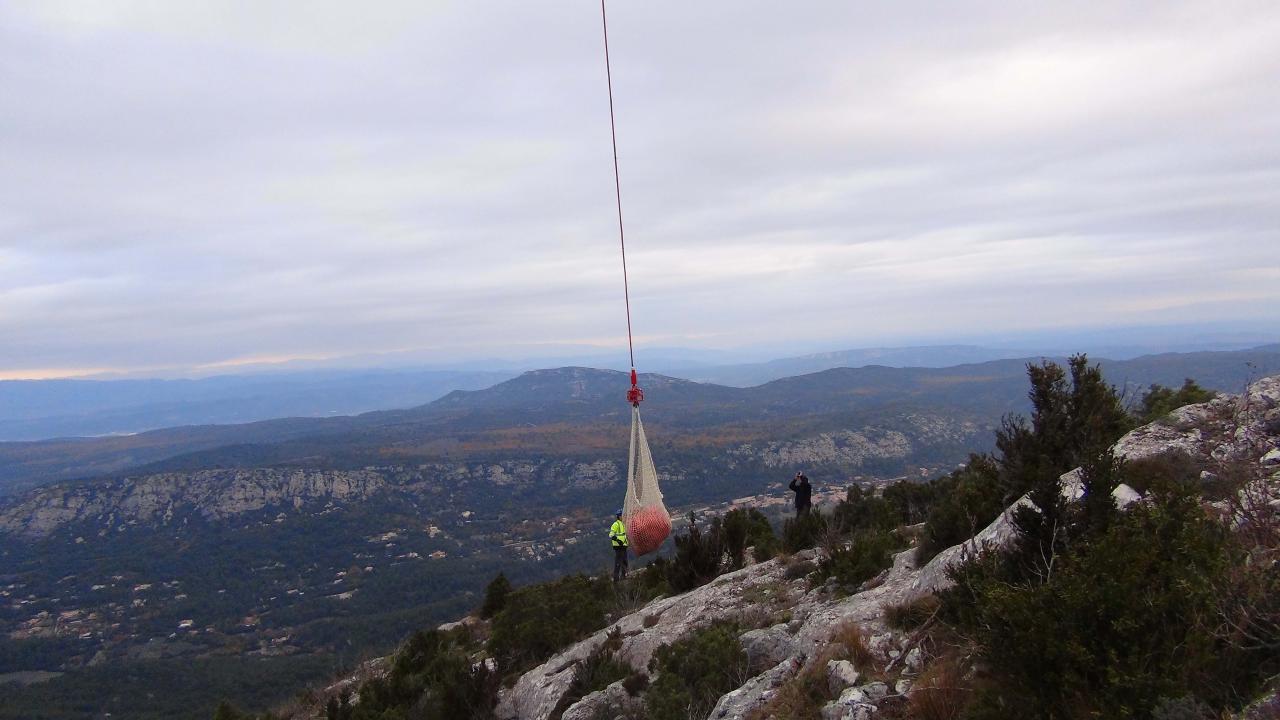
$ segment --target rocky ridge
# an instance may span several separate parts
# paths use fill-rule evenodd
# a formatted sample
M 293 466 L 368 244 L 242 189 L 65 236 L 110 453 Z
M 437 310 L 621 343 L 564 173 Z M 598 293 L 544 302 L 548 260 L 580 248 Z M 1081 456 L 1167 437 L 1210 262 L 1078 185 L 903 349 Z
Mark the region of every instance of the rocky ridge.
M 74 525 L 85 531 L 108 532 L 132 526 L 169 526 L 197 519 L 218 523 L 260 511 L 302 512 L 313 507 L 365 501 L 380 493 L 398 493 L 413 499 L 428 498 L 443 488 L 472 483 L 488 486 L 524 486 L 553 481 L 557 487 L 581 489 L 599 488 L 620 482 L 620 470 L 614 462 L 534 461 L 514 460 L 494 463 L 437 463 L 410 468 L 401 466 L 373 467 L 357 470 L 332 470 L 267 468 L 206 470 L 154 474 L 95 483 L 65 484 L 38 489 L 0 506 L 0 532 L 29 540 L 42 538 Z
M 642 672 L 658 647 L 676 640 L 696 628 L 725 618 L 759 627 L 740 636 L 756 674 L 720 699 L 710 718 L 740 718 L 767 703 L 785 681 L 822 657 L 819 652 L 843 626 L 856 625 L 866 638 L 885 679 L 861 684 L 857 672 L 836 662 L 826 669 L 838 699 L 823 709 L 823 720 L 848 720 L 872 717 L 878 702 L 891 695 L 907 694 L 924 661 L 918 648 L 912 647 L 912 638 L 886 626 L 884 608 L 932 594 L 948 585 L 947 569 L 977 553 L 1003 545 L 1015 537 L 1010 520 L 1016 506 L 1031 502 L 1025 496 L 971 540 L 944 551 L 922 568 L 915 567 L 912 550 L 896 554 L 891 568 L 849 597 L 838 597 L 827 586 L 810 589 L 803 577 L 788 579 L 787 568 L 812 558 L 815 551 L 806 551 L 787 561 L 776 559 L 732 572 L 683 595 L 658 600 L 571 647 L 520 677 L 513 687 L 501 693 L 497 716 L 506 720 L 546 720 L 569 688 L 575 666 L 604 642 L 610 629 L 620 629 L 624 643 L 615 656 Z M 1260 380 L 1239 396 L 1222 396 L 1206 404 L 1184 407 L 1170 417 L 1126 434 L 1112 450 L 1127 459 L 1141 459 L 1178 449 L 1204 462 L 1229 460 L 1248 463 L 1267 490 L 1267 503 L 1280 510 L 1280 376 Z M 613 717 L 625 702 L 619 688 L 610 687 L 580 700 L 563 713 L 565 718 Z M 1078 469 L 1061 477 L 1064 495 L 1080 496 Z M 1140 500 L 1138 493 L 1122 484 L 1113 494 L 1119 507 Z
M 196 518 L 217 523 L 258 511 L 302 512 L 314 506 L 358 502 L 382 493 L 397 493 L 415 500 L 431 497 L 445 488 L 466 485 L 515 490 L 542 486 L 565 490 L 598 490 L 622 485 L 624 469 L 618 459 L 509 458 L 487 462 L 431 462 L 408 466 L 372 466 L 357 470 L 270 468 L 216 469 L 157 473 L 103 481 L 48 485 L 15 497 L 0 498 L 0 533 L 27 539 L 44 538 L 70 525 L 88 524 L 77 532 L 108 532 L 132 526 L 166 527 Z M 910 463 L 915 452 L 937 441 L 964 448 L 986 429 L 972 422 L 923 413 L 910 414 L 911 432 L 870 426 L 824 432 L 783 442 L 708 449 L 706 464 L 752 475 L 793 466 L 855 470 L 879 459 Z M 669 487 L 686 480 L 690 468 L 665 467 L 660 480 Z

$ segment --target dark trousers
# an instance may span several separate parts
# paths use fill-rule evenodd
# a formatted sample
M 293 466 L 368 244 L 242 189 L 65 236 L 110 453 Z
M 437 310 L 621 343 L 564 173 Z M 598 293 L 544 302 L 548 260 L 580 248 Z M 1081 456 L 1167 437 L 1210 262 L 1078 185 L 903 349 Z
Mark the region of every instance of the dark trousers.
M 803 504 L 796 504 L 796 517 L 799 518 L 807 514 L 811 507 L 811 503 L 807 503 Z
M 615 581 L 622 579 L 626 575 L 628 568 L 628 548 L 625 546 L 614 546 L 615 556 L 615 561 L 613 577 Z

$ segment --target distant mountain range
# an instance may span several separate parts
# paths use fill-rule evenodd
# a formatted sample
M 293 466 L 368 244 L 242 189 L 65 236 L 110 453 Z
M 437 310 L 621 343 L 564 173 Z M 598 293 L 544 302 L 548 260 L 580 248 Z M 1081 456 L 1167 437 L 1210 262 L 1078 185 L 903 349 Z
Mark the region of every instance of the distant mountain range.
M 0 381 L 0 441 L 41 440 L 46 438 L 122 434 L 187 425 L 247 423 L 277 417 L 320 417 L 356 414 L 375 410 L 418 406 L 455 390 L 487 387 L 518 374 L 504 371 L 366 370 L 318 370 L 210 377 L 199 379 L 161 379 Z
M 627 407 L 619 399 L 628 382 L 621 372 L 581 368 L 533 371 L 481 390 L 459 390 L 416 408 L 323 418 L 287 418 L 243 424 L 178 427 L 118 437 L 0 444 L 0 494 L 51 482 L 136 471 L 286 464 L 326 467 L 355 467 L 387 458 L 432 460 L 513 446 L 518 435 L 522 452 L 550 452 L 591 443 L 590 439 L 622 433 Z M 1025 408 L 1025 366 L 1034 358 L 990 361 L 943 368 L 836 368 L 744 388 L 700 383 L 659 375 L 644 375 L 646 417 L 652 425 L 682 432 L 729 432 L 745 438 L 775 437 L 792 424 L 809 428 L 845 427 L 852 421 L 866 422 L 881 414 L 925 410 L 993 420 L 1002 413 Z M 1134 396 L 1148 384 L 1177 385 L 1190 376 L 1211 389 L 1238 391 L 1249 379 L 1280 371 L 1280 344 L 1243 351 L 1162 354 L 1118 361 L 1100 360 L 1108 379 Z
M 180 426 L 240 424 L 285 417 L 331 417 L 420 406 L 456 390 L 479 390 L 540 367 L 579 366 L 623 370 L 625 358 L 596 353 L 531 361 L 478 361 L 471 366 L 418 368 L 369 367 L 365 369 L 312 368 L 296 362 L 273 370 L 264 367 L 242 374 L 183 379 L 80 379 L 0 381 L 0 442 L 131 434 Z M 690 381 L 745 388 L 779 379 L 842 367 L 857 368 L 869 366 L 939 368 L 999 360 L 1063 355 L 1055 351 L 969 345 L 932 345 L 928 346 L 866 348 L 817 353 L 760 362 L 726 363 L 732 352 L 649 347 L 637 354 L 641 369 Z M 1131 360 L 1141 354 L 1136 347 L 1116 347 L 1094 356 Z M 365 360 L 387 362 L 386 358 L 372 357 Z

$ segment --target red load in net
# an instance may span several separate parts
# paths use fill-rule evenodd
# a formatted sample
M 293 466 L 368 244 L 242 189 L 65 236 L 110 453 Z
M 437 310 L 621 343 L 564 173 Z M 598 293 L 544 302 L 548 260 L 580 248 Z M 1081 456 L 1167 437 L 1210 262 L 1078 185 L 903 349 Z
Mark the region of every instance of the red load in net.
M 659 488 L 657 474 L 645 436 L 637 403 L 633 408 L 626 494 L 623 506 L 623 519 L 630 546 L 636 555 L 640 556 L 656 551 L 671 533 L 671 517 L 662 502 L 662 494 Z

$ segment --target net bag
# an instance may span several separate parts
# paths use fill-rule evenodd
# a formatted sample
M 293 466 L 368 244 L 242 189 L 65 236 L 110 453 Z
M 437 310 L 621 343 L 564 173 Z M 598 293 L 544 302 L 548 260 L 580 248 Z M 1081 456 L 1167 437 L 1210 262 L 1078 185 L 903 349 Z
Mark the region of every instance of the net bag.
M 656 551 L 671 532 L 671 519 L 663 503 L 657 474 L 643 428 L 638 407 L 633 405 L 626 493 L 623 506 L 623 520 L 631 549 L 638 557 Z

